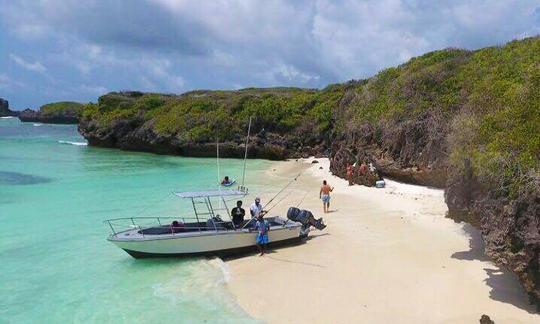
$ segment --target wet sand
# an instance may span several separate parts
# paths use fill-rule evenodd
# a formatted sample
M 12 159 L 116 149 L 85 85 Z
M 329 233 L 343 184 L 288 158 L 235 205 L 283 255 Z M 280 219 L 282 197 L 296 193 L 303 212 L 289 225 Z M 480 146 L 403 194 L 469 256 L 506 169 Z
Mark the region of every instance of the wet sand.
M 540 317 L 528 303 L 526 295 L 513 275 L 492 264 L 484 254 L 480 233 L 466 223 L 458 224 L 444 216 L 447 210 L 441 190 L 409 185 L 388 181 L 385 189 L 368 188 L 361 186 L 348 187 L 346 181 L 330 175 L 328 159 L 319 159 L 320 163 L 311 164 L 309 160 L 278 162 L 266 173 L 267 188 L 278 188 L 260 195 L 265 203 L 271 196 L 304 169 L 302 176 L 275 199 L 281 203 L 270 211 L 270 215 L 285 215 L 288 207 L 301 203 L 300 208 L 311 210 L 317 218 L 323 216 L 328 227 L 323 231 L 313 230 L 305 243 L 275 250 L 264 256 L 253 255 L 227 261 L 231 276 L 228 286 L 242 308 L 255 318 L 271 323 L 478 323 L 482 314 L 487 314 L 497 323 L 540 323 Z M 323 214 L 318 188 L 324 178 L 335 188 L 331 202 L 330 213 Z

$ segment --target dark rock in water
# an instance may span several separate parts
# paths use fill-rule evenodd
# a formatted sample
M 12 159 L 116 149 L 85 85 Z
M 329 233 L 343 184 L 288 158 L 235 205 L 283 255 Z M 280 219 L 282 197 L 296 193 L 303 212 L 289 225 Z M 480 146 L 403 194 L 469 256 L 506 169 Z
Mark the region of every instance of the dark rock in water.
M 53 124 L 77 124 L 79 119 L 78 116 L 71 115 L 67 114 L 59 114 L 51 116 L 48 116 L 36 111 L 30 109 L 26 109 L 21 111 L 18 116 L 21 121 L 24 122 L 48 123 Z
M 51 182 L 52 179 L 44 177 L 26 174 L 15 172 L 0 171 L 0 184 L 13 185 L 29 185 L 43 183 Z
M 153 128 L 142 126 L 137 122 L 132 122 L 125 120 L 121 120 L 114 123 L 105 129 L 99 126 L 93 121 L 83 120 L 79 124 L 79 131 L 86 139 L 91 146 L 110 147 L 115 147 L 125 150 L 149 152 L 153 153 L 200 157 L 212 157 L 216 156 L 216 142 L 186 142 L 167 136 L 156 133 Z M 280 138 L 275 136 L 262 142 L 251 140 L 248 146 L 248 156 L 251 158 L 261 158 L 273 160 L 284 160 L 289 154 L 287 148 L 280 142 Z M 221 157 L 243 158 L 245 153 L 245 145 L 241 146 L 232 141 L 226 141 L 219 144 Z
M 495 324 L 495 322 L 491 320 L 489 316 L 484 314 L 483 314 L 480 319 L 480 324 Z
M 32 122 L 56 124 L 77 124 L 82 113 L 84 106 L 83 104 L 75 102 L 57 102 L 44 105 L 40 107 L 39 111 L 35 111 L 31 109 L 25 109 L 19 113 L 19 119 L 23 122 Z
M 182 128 L 177 126 L 178 122 L 169 124 L 174 131 L 164 131 L 155 124 L 159 121 L 148 119 L 143 113 L 139 114 L 135 113 L 133 117 L 118 118 L 105 122 L 89 115 L 81 119 L 79 126 L 79 131 L 86 139 L 91 146 L 109 147 L 126 150 L 152 152 L 152 153 L 202 157 L 216 157 L 216 132 L 210 128 L 225 124 L 224 135 L 220 136 L 220 157 L 244 158 L 245 135 L 239 135 L 247 130 L 246 120 L 238 120 L 230 121 L 221 116 L 217 126 L 209 122 L 207 118 L 202 115 L 194 119 L 190 117 L 182 116 L 191 126 Z M 325 143 L 320 143 L 320 136 L 314 134 L 313 130 L 291 131 L 277 125 L 274 121 L 267 121 L 254 117 L 251 130 L 251 134 L 248 144 L 248 158 L 263 158 L 273 160 L 282 160 L 288 158 L 297 158 L 307 154 L 314 155 L 313 144 L 318 143 L 321 150 L 327 147 Z M 232 110 L 237 109 L 233 106 L 229 107 L 237 97 L 242 102 L 248 100 L 255 100 L 259 95 L 258 90 L 251 90 L 247 95 L 244 91 L 231 91 L 224 94 L 217 92 L 205 91 L 204 96 L 199 92 L 186 93 L 180 96 L 168 95 L 144 94 L 138 97 L 134 97 L 124 92 L 110 93 L 99 98 L 95 115 L 114 109 L 125 111 L 131 107 L 135 108 L 147 105 L 149 100 L 154 100 L 158 104 L 163 101 L 180 106 L 192 104 L 194 100 L 204 100 L 204 104 L 211 100 L 217 104 L 225 106 Z M 261 90 L 261 92 L 276 92 L 275 97 L 285 96 L 281 92 L 287 94 L 289 90 Z M 200 134 L 194 133 L 192 129 L 205 129 Z M 309 92 L 314 90 L 294 90 Z M 249 94 L 255 92 L 257 96 Z M 229 130 L 234 127 L 234 131 Z
M 18 114 L 18 112 L 10 110 L 9 107 L 9 102 L 6 100 L 2 98 L 0 98 L 0 117 L 9 117 L 11 116 L 16 117 Z
M 314 160 L 310 163 L 315 164 L 319 163 L 319 161 L 318 160 Z

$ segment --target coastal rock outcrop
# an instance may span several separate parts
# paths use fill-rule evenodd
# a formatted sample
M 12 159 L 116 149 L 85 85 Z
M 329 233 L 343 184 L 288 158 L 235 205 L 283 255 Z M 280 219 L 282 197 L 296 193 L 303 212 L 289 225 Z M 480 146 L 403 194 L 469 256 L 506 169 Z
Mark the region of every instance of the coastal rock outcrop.
M 26 109 L 20 112 L 18 116 L 22 122 L 51 123 L 52 124 L 78 124 L 84 105 L 76 102 L 58 102 L 44 105 L 40 107 L 39 111 L 35 111 L 31 109 Z
M 220 156 L 227 157 L 243 158 L 249 117 L 244 109 L 252 109 L 260 111 L 254 114 L 248 146 L 248 157 L 253 158 L 262 158 L 274 160 L 281 160 L 291 157 L 321 156 L 327 150 L 328 144 L 323 132 L 313 120 L 317 117 L 301 115 L 307 110 L 317 106 L 315 100 L 316 91 L 307 89 L 277 88 L 273 89 L 249 89 L 234 91 L 195 91 L 178 96 L 136 92 L 110 93 L 99 98 L 97 105 L 89 105 L 79 124 L 79 131 L 92 146 L 113 147 L 127 150 L 200 157 L 212 157 L 216 155 L 216 140 L 220 142 Z M 279 104 L 291 110 L 288 115 L 273 108 L 271 104 Z M 288 103 L 289 98 L 298 98 L 298 103 Z
M 381 121 L 375 124 L 364 123 L 359 127 L 348 130 L 339 137 L 332 148 L 331 164 L 330 168 L 333 173 L 341 177 L 346 177 L 346 165 L 351 164 L 372 164 L 377 171 L 378 176 L 396 179 L 404 182 L 443 188 L 446 184 L 446 135 L 448 131 L 447 123 L 434 111 L 427 111 L 414 118 L 405 120 L 396 119 Z M 354 182 L 365 185 L 372 186 L 377 177 L 373 175 L 366 177 L 357 176 L 358 172 L 355 172 Z
M 151 127 L 145 126 L 141 126 L 142 121 L 133 123 L 125 120 L 120 120 L 115 122 L 105 129 L 101 128 L 91 121 L 82 119 L 79 125 L 79 132 L 88 141 L 89 145 L 101 147 L 118 148 L 124 150 L 150 152 L 150 153 L 176 155 L 196 157 L 216 157 L 216 142 L 185 142 L 177 138 L 156 133 Z M 282 160 L 293 154 L 289 153 L 285 144 L 285 139 L 272 136 L 268 139 L 261 140 L 255 136 L 251 136 L 249 140 L 248 149 L 248 154 L 250 158 L 258 158 L 274 160 Z M 241 141 L 227 141 L 219 143 L 220 157 L 243 158 L 245 151 L 245 140 L 243 137 Z
M 474 224 L 482 230 L 485 246 L 485 253 L 497 263 L 513 271 L 518 277 L 529 295 L 532 302 L 540 306 L 540 176 L 526 175 L 523 180 L 523 184 L 515 195 L 507 196 L 502 196 L 495 190 L 486 191 L 482 190 L 476 175 L 471 170 L 462 174 L 454 174 L 448 188 L 445 193 L 445 199 L 449 209 L 449 213 L 452 218 L 469 222 Z
M 9 107 L 9 102 L 6 100 L 2 98 L 0 98 L 0 117 L 14 117 L 18 115 L 18 112 L 10 110 Z

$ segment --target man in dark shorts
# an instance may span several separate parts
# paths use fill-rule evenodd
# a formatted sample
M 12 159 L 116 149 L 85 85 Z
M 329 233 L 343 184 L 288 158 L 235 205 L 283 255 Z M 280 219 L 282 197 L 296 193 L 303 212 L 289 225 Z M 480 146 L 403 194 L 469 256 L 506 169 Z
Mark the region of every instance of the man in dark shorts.
M 234 225 L 236 228 L 240 227 L 244 220 L 245 212 L 245 210 L 241 207 L 242 205 L 242 201 L 238 200 L 240 201 L 237 201 L 237 207 L 233 208 L 231 211 L 232 218 Z

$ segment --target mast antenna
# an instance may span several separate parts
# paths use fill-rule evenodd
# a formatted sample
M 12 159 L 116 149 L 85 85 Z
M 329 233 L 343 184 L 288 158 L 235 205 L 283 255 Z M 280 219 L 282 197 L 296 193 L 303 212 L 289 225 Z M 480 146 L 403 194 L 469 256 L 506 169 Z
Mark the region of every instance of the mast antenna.
M 245 183 L 246 165 L 247 157 L 249 140 L 250 132 L 251 127 L 252 117 L 250 116 L 249 120 L 247 137 L 246 138 L 245 150 L 244 161 L 243 171 L 242 180 L 242 186 L 243 188 Z

